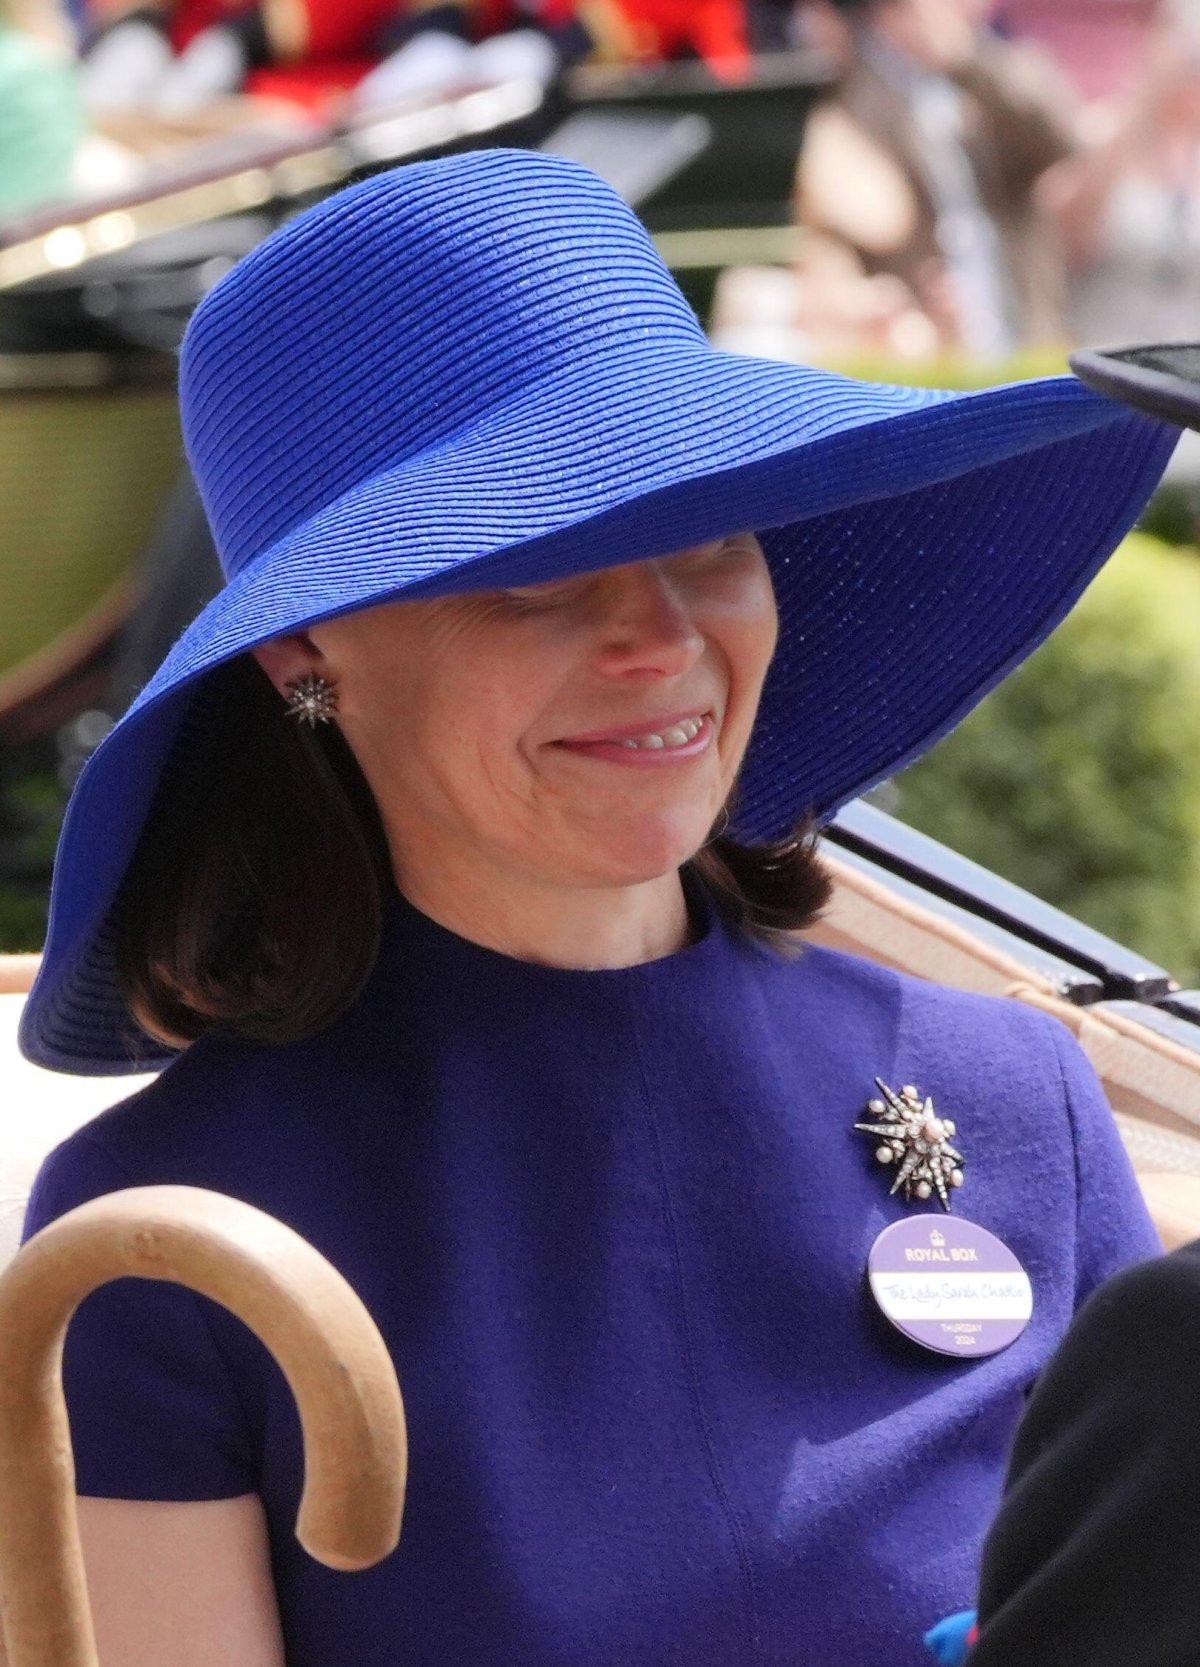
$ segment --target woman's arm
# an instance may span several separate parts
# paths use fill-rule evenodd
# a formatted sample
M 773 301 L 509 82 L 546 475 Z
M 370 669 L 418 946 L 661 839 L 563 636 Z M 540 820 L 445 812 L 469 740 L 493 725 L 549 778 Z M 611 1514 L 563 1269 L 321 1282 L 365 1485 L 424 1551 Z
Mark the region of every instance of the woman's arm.
M 285 1667 L 262 1504 L 255 1494 L 227 1500 L 173 1503 L 84 1498 L 79 1501 L 80 1526 L 101 1667 Z M 0 1667 L 8 1660 L 0 1642 Z

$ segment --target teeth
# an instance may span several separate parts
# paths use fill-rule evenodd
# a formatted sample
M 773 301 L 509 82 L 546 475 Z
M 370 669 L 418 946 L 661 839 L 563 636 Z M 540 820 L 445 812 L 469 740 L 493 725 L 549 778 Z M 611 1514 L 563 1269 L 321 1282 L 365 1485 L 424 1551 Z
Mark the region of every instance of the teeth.
M 655 750 L 668 750 L 685 746 L 695 739 L 704 727 L 704 717 L 683 719 L 679 724 L 668 727 L 661 732 L 650 732 L 634 737 L 612 737 L 608 744 L 618 744 L 632 749 Z
M 634 738 L 621 738 L 621 744 L 634 749 L 654 750 L 670 749 L 683 746 L 694 740 L 704 724 L 701 718 L 684 719 L 680 724 L 670 727 L 660 733 L 653 732 Z

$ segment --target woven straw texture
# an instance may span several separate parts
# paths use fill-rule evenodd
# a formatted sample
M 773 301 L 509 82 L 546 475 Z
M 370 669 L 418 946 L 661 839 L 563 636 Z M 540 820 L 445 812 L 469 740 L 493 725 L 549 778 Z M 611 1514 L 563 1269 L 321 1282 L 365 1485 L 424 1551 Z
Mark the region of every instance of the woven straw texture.
M 963 395 L 879 385 L 713 351 L 635 215 L 587 169 L 532 153 L 490 150 L 402 168 L 341 193 L 283 228 L 232 271 L 198 309 L 185 343 L 180 384 L 186 441 L 229 579 L 84 770 L 63 830 L 45 961 L 23 1017 L 22 1048 L 39 1064 L 102 1074 L 162 1060 L 123 1011 L 112 968 L 110 908 L 166 761 L 187 753 L 185 719 L 206 671 L 266 638 L 381 600 L 538 581 L 670 552 L 741 529 L 760 533 L 781 607 L 781 637 L 740 784 L 736 831 L 749 840 L 781 834 L 807 811 L 824 816 L 909 761 L 948 730 L 1058 623 L 1143 507 L 1178 436 L 1063 377 Z

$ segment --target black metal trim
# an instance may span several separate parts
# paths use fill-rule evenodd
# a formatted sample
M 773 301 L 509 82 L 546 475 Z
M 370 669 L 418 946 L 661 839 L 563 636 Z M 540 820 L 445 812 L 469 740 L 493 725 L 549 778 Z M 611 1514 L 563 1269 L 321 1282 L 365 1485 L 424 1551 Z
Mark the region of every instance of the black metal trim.
M 888 891 L 918 905 L 1014 959 L 1031 974 L 1050 980 L 1061 998 L 1079 1006 L 1089 1006 L 1103 999 L 1105 992 L 1103 981 L 1093 972 L 981 917 L 977 911 L 933 893 L 926 885 L 889 870 L 843 843 L 838 842 L 837 857 L 845 865 L 886 887 Z
M 1069 365 L 1078 377 L 1096 391 L 1171 424 L 1200 430 L 1200 382 L 1171 368 L 1171 354 L 1195 353 L 1198 343 L 1193 342 L 1153 343 L 1117 348 L 1079 350 L 1069 356 Z
M 1094 976 L 1101 984 L 1103 998 L 1155 1002 L 1173 994 L 1178 987 L 1169 972 L 920 832 L 860 799 L 843 808 L 824 833 L 832 844 L 870 859 L 883 869 L 960 908 L 979 920 L 990 922 L 1020 940 Z

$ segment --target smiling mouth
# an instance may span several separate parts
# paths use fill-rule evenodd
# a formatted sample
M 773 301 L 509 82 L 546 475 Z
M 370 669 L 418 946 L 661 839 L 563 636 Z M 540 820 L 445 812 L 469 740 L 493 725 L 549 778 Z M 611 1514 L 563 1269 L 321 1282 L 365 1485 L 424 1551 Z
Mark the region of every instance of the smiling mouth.
M 637 736 L 614 738 L 617 745 L 640 750 L 657 750 L 678 748 L 685 746 L 694 740 L 704 726 L 704 716 L 697 716 L 657 731 L 646 732 Z
M 655 729 L 602 732 L 562 740 L 557 744 L 570 750 L 588 751 L 611 748 L 637 752 L 676 752 L 691 748 L 709 738 L 714 728 L 711 712 L 702 712 L 678 718 Z

